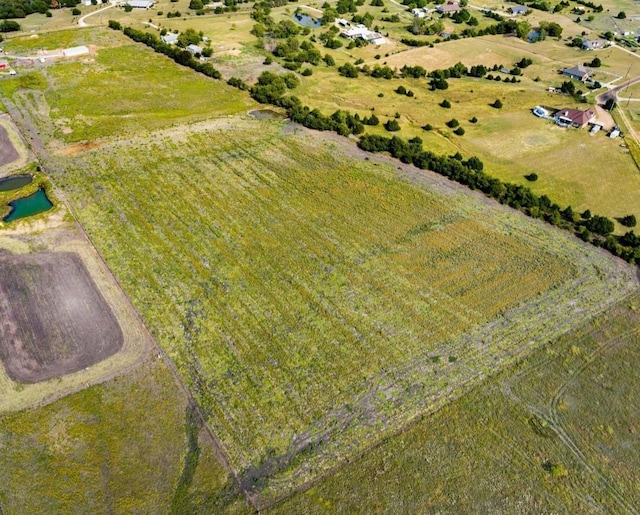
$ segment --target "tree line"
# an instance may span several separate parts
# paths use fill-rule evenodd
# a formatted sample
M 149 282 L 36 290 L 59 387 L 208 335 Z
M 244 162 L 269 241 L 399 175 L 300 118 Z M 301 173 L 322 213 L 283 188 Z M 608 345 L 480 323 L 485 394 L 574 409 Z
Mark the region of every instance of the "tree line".
M 358 147 L 368 152 L 385 152 L 405 163 L 440 174 L 473 190 L 478 190 L 501 203 L 521 211 L 531 217 L 541 219 L 555 226 L 571 231 L 585 241 L 602 248 L 634 265 L 640 263 L 640 237 L 631 230 L 620 236 L 612 234 L 615 228 L 614 222 L 606 217 L 591 214 L 589 209 L 578 215 L 570 206 L 562 208 L 546 195 L 536 195 L 528 187 L 502 181 L 485 173 L 483 162 L 475 155 L 465 160 L 459 152 L 452 156 L 440 155 L 424 149 L 420 137 L 415 137 L 407 141 L 395 136 L 389 137 L 367 134 L 363 134 L 358 141 Z M 242 90 L 248 89 L 255 100 L 284 108 L 290 119 L 306 127 L 317 130 L 332 130 L 344 136 L 362 134 L 367 124 L 377 125 L 380 121 L 375 117 L 361 119 L 359 115 L 340 110 L 328 116 L 306 106 L 295 96 L 285 96 L 288 90 L 293 89 L 299 84 L 299 79 L 291 73 L 280 76 L 270 72 L 263 72 L 258 79 L 257 84 L 250 88 L 241 79 L 231 78 L 228 83 Z M 164 44 L 154 35 L 127 27 L 123 31 L 127 36 L 173 58 L 177 62 L 215 79 L 221 78 L 221 74 L 209 64 L 194 60 L 189 52 Z M 422 67 L 407 67 L 407 73 L 422 76 Z M 119 22 L 111 20 L 108 26 L 116 31 L 122 29 Z M 635 218 L 630 215 L 623 219 L 629 225 L 634 225 Z M 456 74 L 462 71 L 457 65 L 447 70 Z
M 190 68 L 209 77 L 219 80 L 222 76 L 218 70 L 213 67 L 210 63 L 197 60 L 190 52 L 174 45 L 167 44 L 153 34 L 127 27 L 123 29 L 119 22 L 113 20 L 109 20 L 108 27 L 114 30 L 122 30 L 124 34 L 134 41 L 142 43 L 150 47 L 155 51 L 163 54 L 169 57 L 179 64 Z

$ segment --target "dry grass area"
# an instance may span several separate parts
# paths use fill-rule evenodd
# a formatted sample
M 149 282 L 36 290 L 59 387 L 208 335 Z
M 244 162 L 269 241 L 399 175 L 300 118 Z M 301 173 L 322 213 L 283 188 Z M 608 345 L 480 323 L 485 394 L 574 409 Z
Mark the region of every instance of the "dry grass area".
M 30 153 L 11 118 L 5 114 L 0 114 L 0 149 L 1 153 L 0 160 L 0 178 L 8 175 L 13 171 L 21 168 L 27 165 L 31 158 Z
M 310 489 L 275 508 L 272 513 L 635 513 L 640 503 L 637 466 L 640 448 L 639 406 L 635 401 L 640 384 L 634 366 L 640 356 L 640 297 L 636 294 L 612 309 L 541 349 L 437 413 L 418 422 L 406 432 L 393 438 Z

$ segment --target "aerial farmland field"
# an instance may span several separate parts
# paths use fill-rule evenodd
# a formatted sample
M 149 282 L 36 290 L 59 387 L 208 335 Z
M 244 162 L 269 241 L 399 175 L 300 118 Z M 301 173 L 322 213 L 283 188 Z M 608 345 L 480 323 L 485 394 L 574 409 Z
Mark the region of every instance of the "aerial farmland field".
M 536 346 L 559 335 L 628 293 L 635 283 L 632 271 L 593 249 L 537 223 L 452 188 L 443 181 L 415 171 L 398 176 L 388 164 L 351 158 L 354 150 L 339 139 L 322 139 L 278 123 L 239 118 L 190 126 L 189 131 L 160 131 L 151 139 L 117 142 L 50 162 L 54 178 L 67 195 L 80 220 L 200 404 L 245 489 L 259 503 L 269 502 L 357 454 L 382 437 L 391 435 L 413 419 L 436 408 Z M 299 166 L 298 156 L 305 156 L 305 167 Z
M 36 177 L 20 196 L 45 183 L 56 204 L 52 212 L 0 225 L 0 481 L 0 512 L 45 511 L 244 513 L 259 510 L 287 513 L 554 512 L 637 512 L 637 381 L 632 377 L 638 339 L 638 270 L 597 247 L 425 170 L 356 148 L 355 138 L 312 131 L 288 121 L 251 118 L 257 106 L 245 84 L 212 80 L 128 38 L 120 31 L 99 27 L 6 36 L 7 56 L 21 55 L 17 76 L 0 78 L 0 98 L 39 161 L 21 170 Z M 594 89 L 581 99 L 547 91 L 563 80 L 557 71 L 587 59 L 569 40 L 584 29 L 568 16 L 535 11 L 528 20 L 560 20 L 565 36 L 531 44 L 511 36 L 481 36 L 411 49 L 397 39 L 408 34 L 409 12 L 395 4 L 364 7 L 376 18 L 398 13 L 388 46 L 324 48 L 318 41 L 326 26 L 298 35 L 326 55 L 305 74 L 299 68 L 289 94 L 326 115 L 338 110 L 400 122 L 400 138 L 420 137 L 425 149 L 460 161 L 478 155 L 488 175 L 523 185 L 573 210 L 574 223 L 585 208 L 610 217 L 638 213 L 639 176 L 628 145 L 619 140 L 561 128 L 531 115 L 533 105 L 584 107 L 593 103 Z M 248 5 L 233 13 L 196 15 L 188 0 L 161 0 L 154 9 L 129 12 L 118 6 L 88 20 L 102 26 L 108 18 L 152 33 L 193 28 L 213 55 L 200 56 L 222 72 L 254 84 L 261 71 L 284 73 L 287 64 L 269 52 L 275 42 L 257 37 Z M 426 77 L 347 78 L 336 71 L 339 64 L 445 67 L 458 63 L 512 66 L 524 56 L 534 60 L 517 82 L 464 76 L 433 92 Z M 599 53 L 605 62 L 595 77 L 621 77 L 638 56 L 613 48 Z M 90 53 L 77 59 L 35 59 L 46 52 L 86 43 Z M 33 17 L 25 27 L 74 25 L 56 12 L 50 19 Z M 12 173 L 20 166 L 10 151 L 25 143 L 3 136 Z M 294 5 L 273 8 L 275 20 L 290 21 Z M 382 125 L 365 125 L 365 133 L 390 136 Z M 452 117 L 465 129 L 461 135 L 450 130 Z M 412 91 L 412 96 L 397 93 L 399 84 Z M 0 193 L 3 204 L 19 194 Z M 447 17 L 446 30 L 461 28 Z M 523 175 L 539 173 L 536 183 Z

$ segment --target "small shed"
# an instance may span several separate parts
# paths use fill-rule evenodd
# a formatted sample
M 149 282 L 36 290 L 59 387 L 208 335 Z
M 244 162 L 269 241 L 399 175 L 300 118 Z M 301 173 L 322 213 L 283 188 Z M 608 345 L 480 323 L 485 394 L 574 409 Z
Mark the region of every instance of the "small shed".
M 194 44 L 191 44 L 187 46 L 186 49 L 188 51 L 194 55 L 199 54 L 201 54 L 203 49 L 199 46 Z

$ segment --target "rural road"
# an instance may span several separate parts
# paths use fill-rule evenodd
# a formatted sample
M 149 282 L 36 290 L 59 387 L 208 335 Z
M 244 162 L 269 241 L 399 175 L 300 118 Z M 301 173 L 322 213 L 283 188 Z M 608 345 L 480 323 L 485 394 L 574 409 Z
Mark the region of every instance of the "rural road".
M 102 8 L 87 14 L 81 17 L 78 21 L 78 26 L 81 27 L 86 27 L 87 25 L 88 24 L 84 21 L 89 17 L 102 12 L 115 6 L 116 4 L 116 0 L 110 0 L 110 4 Z
M 610 98 L 618 99 L 618 93 L 629 86 L 636 83 L 640 82 L 640 76 L 626 81 L 619 85 L 601 94 L 596 97 L 596 103 L 599 108 L 601 103 L 602 104 L 606 103 Z M 640 139 L 633 128 L 623 109 L 618 108 L 617 111 L 625 125 L 626 133 L 631 135 L 636 144 L 640 146 Z

